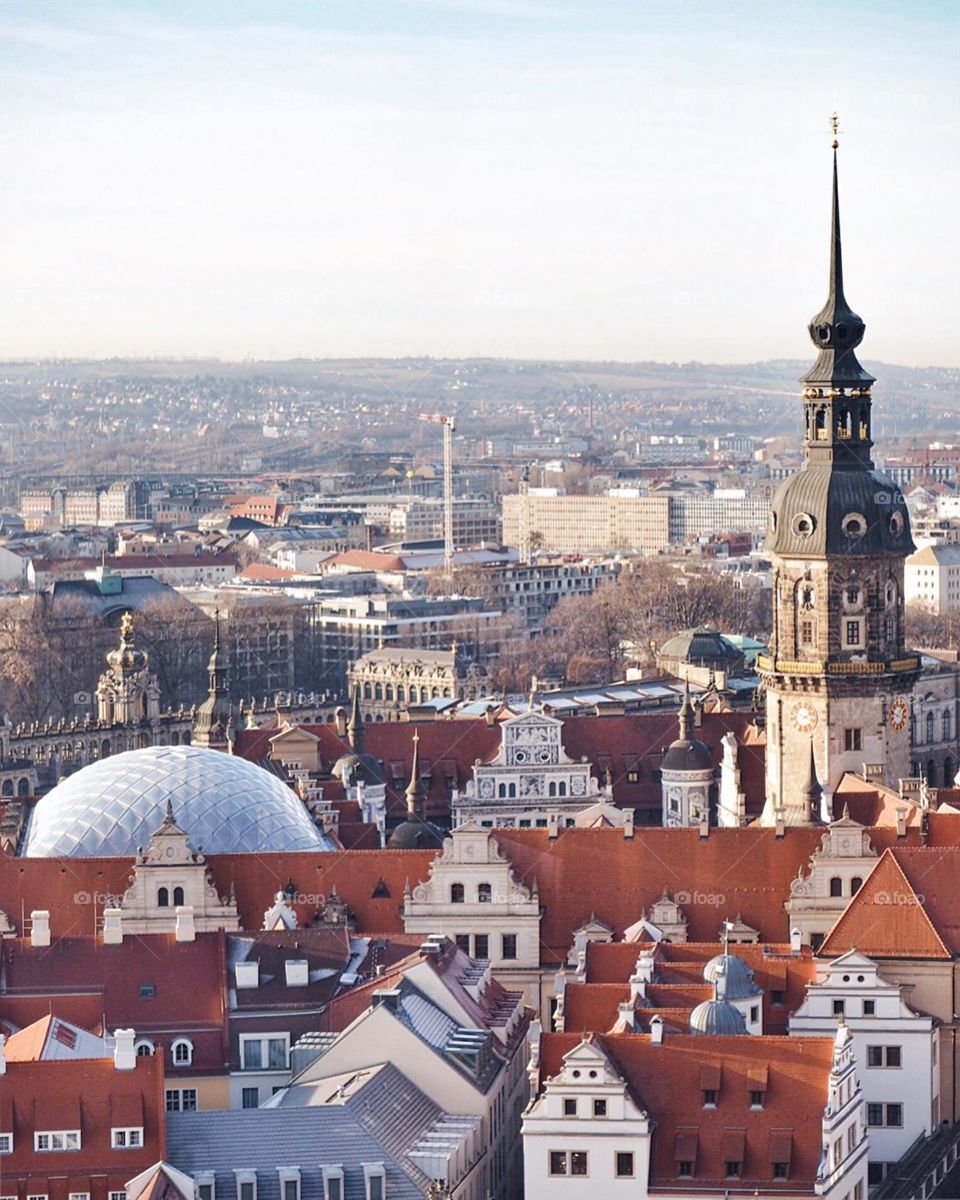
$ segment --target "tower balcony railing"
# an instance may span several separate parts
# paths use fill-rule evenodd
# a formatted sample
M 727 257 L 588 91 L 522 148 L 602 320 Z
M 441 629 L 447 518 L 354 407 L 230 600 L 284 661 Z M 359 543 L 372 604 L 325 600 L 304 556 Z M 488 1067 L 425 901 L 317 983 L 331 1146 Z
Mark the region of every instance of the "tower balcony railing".
M 877 675 L 887 673 L 906 673 L 918 670 L 921 660 L 916 656 L 890 661 L 829 661 L 819 660 L 807 661 L 776 659 L 767 655 L 758 655 L 756 662 L 758 671 L 763 673 L 813 676 L 820 675 Z

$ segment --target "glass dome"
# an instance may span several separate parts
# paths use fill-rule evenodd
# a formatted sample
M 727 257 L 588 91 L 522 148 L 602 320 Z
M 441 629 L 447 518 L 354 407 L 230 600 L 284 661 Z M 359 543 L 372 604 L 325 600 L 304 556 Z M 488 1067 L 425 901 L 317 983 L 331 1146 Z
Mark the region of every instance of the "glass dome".
M 30 819 L 23 854 L 30 857 L 134 856 L 164 821 L 168 799 L 177 825 L 187 834 L 191 847 L 207 854 L 268 851 L 333 850 L 332 842 L 314 824 L 298 796 L 278 778 L 257 765 L 222 752 L 187 746 L 143 748 L 94 762 L 70 776 L 37 802 Z

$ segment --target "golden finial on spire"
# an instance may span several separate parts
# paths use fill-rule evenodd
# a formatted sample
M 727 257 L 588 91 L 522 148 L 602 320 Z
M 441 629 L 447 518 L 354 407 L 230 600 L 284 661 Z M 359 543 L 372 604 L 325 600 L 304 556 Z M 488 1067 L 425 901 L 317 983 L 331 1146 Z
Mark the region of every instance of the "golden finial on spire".
M 839 120 L 837 112 L 835 108 L 830 118 L 830 124 L 832 135 L 832 149 L 837 151 L 839 143 L 838 141 L 839 125 Z

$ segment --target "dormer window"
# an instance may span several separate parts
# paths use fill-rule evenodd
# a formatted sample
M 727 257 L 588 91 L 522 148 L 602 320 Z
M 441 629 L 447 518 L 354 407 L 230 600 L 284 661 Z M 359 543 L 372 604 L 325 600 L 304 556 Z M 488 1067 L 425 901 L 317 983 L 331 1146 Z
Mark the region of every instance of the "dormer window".
M 762 1109 L 764 1105 L 764 1092 L 759 1090 L 750 1090 L 750 1107 L 754 1109 Z
M 386 1182 L 385 1169 L 383 1163 L 362 1163 L 366 1191 L 365 1200 L 386 1200 Z
M 143 1146 L 143 1127 L 128 1127 L 120 1128 L 116 1127 L 111 1129 L 111 1148 L 116 1149 L 126 1149 L 139 1148 Z
M 80 1130 L 71 1130 L 67 1131 L 50 1131 L 34 1132 L 34 1147 L 36 1152 L 80 1151 L 81 1147 L 81 1135 Z
M 715 1107 L 717 1103 L 717 1091 L 714 1089 L 704 1089 L 702 1093 L 702 1102 L 704 1107 Z
M 344 1175 L 342 1165 L 323 1165 L 321 1169 L 324 1189 L 322 1200 L 343 1200 Z
M 179 1038 L 172 1043 L 171 1048 L 171 1053 L 173 1064 L 179 1067 L 186 1067 L 192 1065 L 193 1044 L 188 1038 Z
M 143 1038 L 136 1041 L 134 1047 L 135 1053 L 137 1057 L 152 1057 L 155 1053 L 155 1044 L 149 1039 Z
M 237 1184 L 236 1188 L 237 1200 L 257 1200 L 257 1175 L 255 1169 L 234 1169 Z

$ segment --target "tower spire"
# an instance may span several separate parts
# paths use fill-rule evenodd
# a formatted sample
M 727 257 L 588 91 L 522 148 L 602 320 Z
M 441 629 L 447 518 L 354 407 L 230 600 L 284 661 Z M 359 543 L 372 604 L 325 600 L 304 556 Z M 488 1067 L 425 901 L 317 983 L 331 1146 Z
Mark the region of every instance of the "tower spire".
M 838 118 L 835 112 L 831 118 L 833 164 L 830 259 L 827 301 L 808 326 L 810 337 L 820 353 L 814 367 L 801 379 L 806 385 L 868 388 L 875 380 L 859 363 L 854 352 L 865 334 L 865 324 L 849 305 L 844 295 L 838 174 Z
M 406 790 L 407 810 L 407 821 L 417 820 L 421 816 L 420 803 L 423 793 L 421 783 L 419 759 L 419 732 L 415 729 L 413 737 L 413 754 L 410 780 Z
M 363 720 L 360 705 L 360 688 L 359 684 L 354 687 L 352 698 L 351 712 L 347 727 L 347 741 L 354 754 L 360 754 L 363 750 Z
M 689 681 L 685 681 L 684 694 L 684 699 L 678 714 L 679 722 L 679 741 L 684 742 L 689 741 L 693 714 L 693 710 L 690 697 Z

